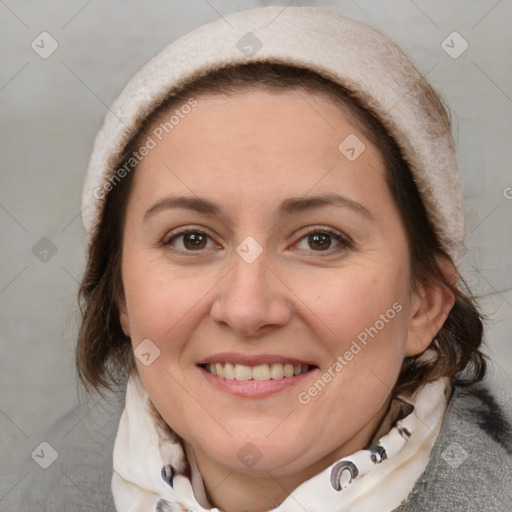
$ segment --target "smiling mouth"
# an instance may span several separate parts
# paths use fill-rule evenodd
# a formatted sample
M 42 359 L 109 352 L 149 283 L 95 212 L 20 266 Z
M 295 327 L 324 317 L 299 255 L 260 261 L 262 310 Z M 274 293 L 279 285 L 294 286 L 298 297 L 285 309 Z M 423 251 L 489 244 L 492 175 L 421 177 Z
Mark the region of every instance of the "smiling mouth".
M 249 380 L 264 381 L 285 379 L 299 376 L 309 372 L 317 367 L 311 365 L 284 363 L 262 364 L 253 366 L 229 363 L 213 363 L 199 365 L 209 373 L 217 377 L 227 380 L 234 380 L 245 381 Z

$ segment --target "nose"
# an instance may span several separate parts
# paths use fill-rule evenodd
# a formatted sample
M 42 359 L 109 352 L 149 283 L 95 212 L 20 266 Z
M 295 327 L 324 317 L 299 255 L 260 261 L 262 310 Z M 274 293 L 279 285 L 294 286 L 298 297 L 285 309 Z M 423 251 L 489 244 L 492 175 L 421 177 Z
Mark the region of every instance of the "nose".
M 273 330 L 286 325 L 292 317 L 291 305 L 289 299 L 289 289 L 279 277 L 278 273 L 269 267 L 266 258 L 262 255 L 252 263 L 248 263 L 235 254 L 235 263 L 232 269 L 219 284 L 216 297 L 212 305 L 211 314 L 212 319 L 219 324 L 230 329 L 239 336 L 246 338 L 258 338 Z

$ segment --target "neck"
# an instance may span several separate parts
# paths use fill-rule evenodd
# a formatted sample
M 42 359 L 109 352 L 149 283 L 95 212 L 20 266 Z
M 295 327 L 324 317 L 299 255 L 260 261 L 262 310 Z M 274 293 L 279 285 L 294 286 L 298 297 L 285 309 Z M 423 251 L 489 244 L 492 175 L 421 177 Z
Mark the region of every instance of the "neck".
M 300 485 L 325 469 L 338 460 L 351 454 L 367 446 L 380 425 L 389 405 L 389 400 L 378 412 L 369 424 L 341 446 L 312 464 L 301 467 L 299 471 L 292 471 L 275 477 L 270 470 L 252 474 L 242 473 L 222 465 L 211 458 L 198 447 L 187 444 L 187 451 L 192 451 L 202 478 L 207 496 L 211 504 L 224 512 L 266 512 L 278 506 Z

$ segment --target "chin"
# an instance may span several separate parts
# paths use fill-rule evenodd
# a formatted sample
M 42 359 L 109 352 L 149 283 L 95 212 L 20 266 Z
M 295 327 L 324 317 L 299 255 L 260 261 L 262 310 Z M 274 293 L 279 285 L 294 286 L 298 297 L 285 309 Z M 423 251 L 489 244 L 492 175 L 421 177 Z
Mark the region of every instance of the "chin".
M 298 433 L 290 434 L 271 435 L 267 437 L 254 435 L 254 424 L 249 428 L 241 426 L 233 438 L 225 434 L 217 438 L 208 437 L 197 445 L 200 451 L 209 459 L 231 471 L 239 473 L 246 473 L 255 476 L 261 475 L 267 477 L 269 473 L 275 476 L 297 471 L 308 465 L 307 456 L 305 452 L 305 440 Z M 270 432 L 277 427 L 274 421 L 271 426 L 266 424 L 260 426 L 264 432 Z M 315 462 L 314 456 L 310 464 Z

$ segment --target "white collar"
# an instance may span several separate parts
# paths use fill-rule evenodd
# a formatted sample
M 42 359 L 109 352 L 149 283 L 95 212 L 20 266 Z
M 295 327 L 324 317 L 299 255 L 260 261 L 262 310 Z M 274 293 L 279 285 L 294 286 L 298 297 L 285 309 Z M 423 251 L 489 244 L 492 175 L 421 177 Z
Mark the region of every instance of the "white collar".
M 363 449 L 338 461 L 296 488 L 273 512 L 293 512 L 300 509 L 310 512 L 342 512 L 393 511 L 411 491 L 417 479 L 424 470 L 440 429 L 447 403 L 448 380 L 444 378 L 421 387 L 409 403 L 414 406 L 412 411 L 398 422 L 367 449 Z M 152 413 L 149 398 L 139 378 L 133 376 L 127 383 L 126 406 L 121 418 L 114 448 L 114 474 L 111 482 L 117 512 L 161 512 L 178 510 L 219 511 L 209 507 L 201 476 L 190 450 L 185 453 L 177 437 L 169 435 Z M 403 407 L 402 417 L 410 411 L 411 407 Z

